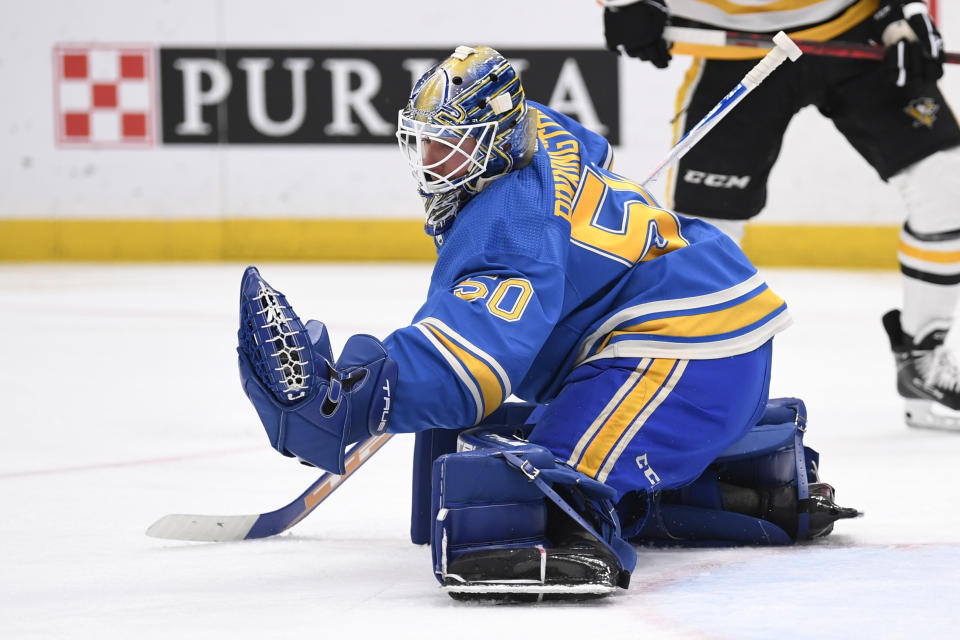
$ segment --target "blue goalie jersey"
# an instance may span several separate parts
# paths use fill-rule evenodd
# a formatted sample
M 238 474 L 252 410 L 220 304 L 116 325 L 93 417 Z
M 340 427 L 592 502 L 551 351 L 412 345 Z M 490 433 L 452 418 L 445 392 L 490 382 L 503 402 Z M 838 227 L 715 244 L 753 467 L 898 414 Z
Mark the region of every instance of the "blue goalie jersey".
M 465 427 L 478 423 L 512 395 L 528 401 L 548 402 L 555 396 L 568 373 L 583 363 L 612 358 L 714 359 L 746 353 L 759 347 L 791 322 L 784 301 L 769 289 L 735 242 L 710 225 L 663 210 L 640 184 L 610 171 L 613 152 L 606 140 L 569 118 L 531 101 L 538 114 L 538 148 L 530 164 L 491 183 L 463 207 L 439 249 L 426 301 L 410 325 L 394 332 L 383 342 L 400 370 L 389 431 L 396 432 Z

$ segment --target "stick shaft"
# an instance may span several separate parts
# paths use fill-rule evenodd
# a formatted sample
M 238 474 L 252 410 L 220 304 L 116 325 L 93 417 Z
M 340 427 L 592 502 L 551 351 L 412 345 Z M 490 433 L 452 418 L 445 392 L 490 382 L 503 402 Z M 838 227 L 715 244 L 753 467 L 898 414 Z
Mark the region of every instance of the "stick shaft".
M 685 154 L 744 98 L 788 58 L 788 51 L 781 46 L 773 43 L 773 47 L 717 105 L 681 138 L 641 184 L 645 186 L 655 182 L 671 164 L 677 161 Z M 781 32 L 776 38 L 786 38 Z
M 293 526 L 308 515 L 362 465 L 391 438 L 393 434 L 383 434 L 371 437 L 360 443 L 350 452 L 345 461 L 345 474 L 339 475 L 326 472 L 312 484 L 292 503 L 286 507 L 262 516 L 247 534 L 246 538 L 254 538 L 265 537 L 279 533 Z
M 235 541 L 268 537 L 287 530 L 308 515 L 391 438 L 391 433 L 369 438 L 353 448 L 345 461 L 345 475 L 324 473 L 293 501 L 278 509 L 267 513 L 232 516 L 169 514 L 159 519 L 148 528 L 147 535 L 160 538 L 211 542 L 218 541 Z

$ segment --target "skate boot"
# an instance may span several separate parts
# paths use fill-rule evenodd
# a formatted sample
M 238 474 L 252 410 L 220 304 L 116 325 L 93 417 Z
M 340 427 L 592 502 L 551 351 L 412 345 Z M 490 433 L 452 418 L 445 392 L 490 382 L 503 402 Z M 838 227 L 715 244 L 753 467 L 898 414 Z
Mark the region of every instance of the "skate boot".
M 810 483 L 808 489 L 809 497 L 799 501 L 796 486 L 785 486 L 756 489 L 719 482 L 724 510 L 760 518 L 773 523 L 780 527 L 796 540 L 799 527 L 799 517 L 804 514 L 809 515 L 807 532 L 803 540 L 826 536 L 832 532 L 835 520 L 861 517 L 863 513 L 856 509 L 841 507 L 835 501 L 835 490 L 832 485 L 819 481 Z
M 905 403 L 905 419 L 908 425 L 913 427 L 960 430 L 960 369 L 954 355 L 944 343 L 946 330 L 933 331 L 918 341 L 903 331 L 900 324 L 900 311 L 892 310 L 883 316 L 883 323 L 889 337 L 897 368 L 897 388 Z

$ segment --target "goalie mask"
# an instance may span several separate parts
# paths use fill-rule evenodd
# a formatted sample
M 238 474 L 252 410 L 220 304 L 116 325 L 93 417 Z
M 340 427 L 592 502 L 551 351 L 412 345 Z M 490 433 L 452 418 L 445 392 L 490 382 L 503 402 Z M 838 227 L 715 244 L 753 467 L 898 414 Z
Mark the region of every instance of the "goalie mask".
M 417 81 L 406 106 L 399 112 L 397 138 L 418 185 L 426 210 L 426 230 L 431 236 L 442 233 L 464 203 L 491 181 L 527 164 L 534 153 L 536 132 L 518 75 L 507 60 L 492 48 L 459 46 L 451 56 L 430 70 Z

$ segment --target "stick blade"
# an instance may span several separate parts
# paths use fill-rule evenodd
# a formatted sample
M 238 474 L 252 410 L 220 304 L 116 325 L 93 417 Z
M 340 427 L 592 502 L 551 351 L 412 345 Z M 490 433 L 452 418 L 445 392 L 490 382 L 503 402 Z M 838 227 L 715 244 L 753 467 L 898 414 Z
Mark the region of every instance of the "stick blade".
M 146 534 L 151 537 L 177 540 L 215 542 L 244 540 L 258 519 L 259 515 L 227 516 L 193 515 L 182 514 L 169 514 L 160 518 L 147 529 Z

